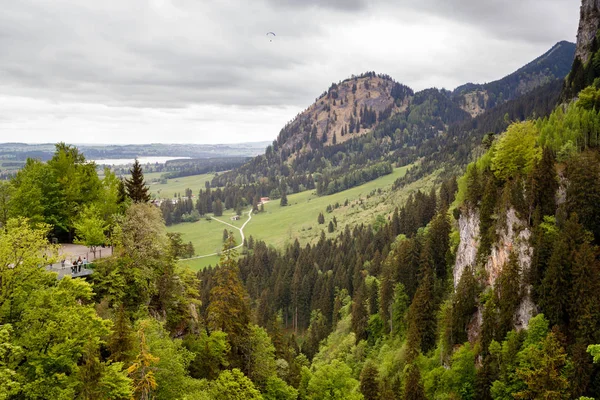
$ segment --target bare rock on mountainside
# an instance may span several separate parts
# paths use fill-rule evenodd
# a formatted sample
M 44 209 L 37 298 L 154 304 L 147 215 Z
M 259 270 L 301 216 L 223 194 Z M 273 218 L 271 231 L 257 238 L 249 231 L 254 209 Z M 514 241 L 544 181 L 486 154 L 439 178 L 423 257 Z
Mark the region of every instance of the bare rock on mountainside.
M 279 147 L 292 153 L 299 150 L 307 151 L 312 150 L 319 145 L 330 145 L 334 143 L 341 143 L 352 138 L 365 134 L 379 121 L 386 119 L 393 114 L 407 109 L 410 98 L 413 94 L 412 90 L 393 81 L 389 76 L 372 73 L 365 73 L 332 85 L 309 107 L 283 128 L 278 139 Z
M 577 37 L 576 51 L 575 56 L 579 58 L 585 66 L 593 52 L 593 45 L 598 29 L 600 29 L 600 0 L 582 0 L 582 3 L 580 11 L 580 19 Z

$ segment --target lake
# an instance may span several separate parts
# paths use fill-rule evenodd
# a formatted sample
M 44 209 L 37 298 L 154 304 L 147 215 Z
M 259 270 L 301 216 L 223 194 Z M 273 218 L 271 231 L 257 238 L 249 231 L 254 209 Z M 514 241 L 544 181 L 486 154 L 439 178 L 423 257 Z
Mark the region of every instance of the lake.
M 160 163 L 158 164 L 163 164 L 170 160 L 185 159 L 190 159 L 190 157 L 167 157 L 152 156 L 148 157 L 138 157 L 139 163 L 143 165 L 150 163 L 151 164 Z M 124 165 L 133 164 L 135 160 L 133 159 L 98 159 L 94 160 L 88 160 L 94 162 L 98 165 L 110 165 L 117 166 Z

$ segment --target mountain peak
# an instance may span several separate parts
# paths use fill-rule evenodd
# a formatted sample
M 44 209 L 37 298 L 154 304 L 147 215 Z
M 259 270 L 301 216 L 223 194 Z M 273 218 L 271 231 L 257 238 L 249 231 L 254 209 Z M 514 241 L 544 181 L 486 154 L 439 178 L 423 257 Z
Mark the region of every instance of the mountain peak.
M 315 102 L 282 129 L 276 141 L 278 148 L 282 151 L 284 158 L 296 152 L 313 150 L 322 146 L 340 143 L 367 132 L 379 121 L 386 119 L 393 114 L 405 110 L 408 105 L 409 99 L 414 93 L 411 89 L 394 81 L 390 76 L 373 72 L 367 72 L 332 84 L 329 89 L 318 97 Z

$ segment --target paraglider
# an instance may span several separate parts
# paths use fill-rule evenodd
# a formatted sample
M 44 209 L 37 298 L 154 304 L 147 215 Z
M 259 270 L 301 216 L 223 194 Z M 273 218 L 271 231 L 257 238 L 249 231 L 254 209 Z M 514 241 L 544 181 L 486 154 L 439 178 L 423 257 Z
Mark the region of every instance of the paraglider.
M 268 32 L 266 35 L 270 38 L 270 42 L 272 42 L 272 37 L 275 37 L 276 36 L 274 32 Z M 271 35 L 273 36 L 270 36 Z

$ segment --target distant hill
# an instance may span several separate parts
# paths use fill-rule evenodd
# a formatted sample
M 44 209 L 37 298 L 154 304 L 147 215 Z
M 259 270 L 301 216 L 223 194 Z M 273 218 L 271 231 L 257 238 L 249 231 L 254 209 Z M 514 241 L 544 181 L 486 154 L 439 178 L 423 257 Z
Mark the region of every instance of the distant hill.
M 155 156 L 165 156 L 199 158 L 244 157 L 252 157 L 262 153 L 269 142 L 252 142 L 250 143 L 228 144 L 138 144 L 123 145 L 101 144 L 77 144 L 77 146 L 87 159 L 122 158 L 129 158 Z M 55 144 L 32 144 L 12 142 L 13 143 L 0 143 L 0 160 L 24 161 L 28 158 L 35 158 L 46 161 L 52 157 L 55 151 Z

